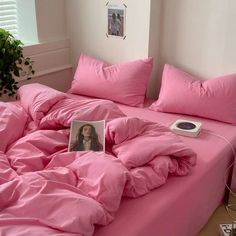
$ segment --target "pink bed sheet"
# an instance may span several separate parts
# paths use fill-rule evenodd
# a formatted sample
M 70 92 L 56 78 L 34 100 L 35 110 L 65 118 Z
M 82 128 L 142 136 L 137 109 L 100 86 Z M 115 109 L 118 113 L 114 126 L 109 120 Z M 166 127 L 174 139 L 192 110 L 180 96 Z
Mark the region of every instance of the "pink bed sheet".
M 120 109 L 127 115 L 141 118 L 160 123 L 167 126 L 171 124 L 177 119 L 187 119 L 202 122 L 203 126 L 202 132 L 198 138 L 181 137 L 182 140 L 191 147 L 198 154 L 198 161 L 196 167 L 191 175 L 184 177 L 170 177 L 167 184 L 142 197 L 135 199 L 123 198 L 120 208 L 115 217 L 114 221 L 106 227 L 97 227 L 94 236 L 118 236 L 122 235 L 129 236 L 141 236 L 145 235 L 152 236 L 196 236 L 217 207 L 222 201 L 225 194 L 225 189 L 224 178 L 226 170 L 233 160 L 233 153 L 231 147 L 224 138 L 231 142 L 231 144 L 236 148 L 236 127 L 228 124 L 219 122 L 212 120 L 174 114 L 155 112 L 148 109 L 150 101 L 146 104 L 146 108 L 136 108 L 118 104 Z

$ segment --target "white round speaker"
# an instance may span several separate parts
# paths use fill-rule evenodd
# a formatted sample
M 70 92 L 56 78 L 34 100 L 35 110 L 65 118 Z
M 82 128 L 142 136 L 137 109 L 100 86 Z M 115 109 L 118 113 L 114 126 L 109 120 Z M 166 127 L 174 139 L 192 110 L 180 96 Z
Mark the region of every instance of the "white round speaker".
M 185 120 L 177 119 L 170 127 L 170 128 L 174 133 L 185 136 L 192 137 L 197 137 L 199 134 L 201 130 L 202 123 L 194 121 Z

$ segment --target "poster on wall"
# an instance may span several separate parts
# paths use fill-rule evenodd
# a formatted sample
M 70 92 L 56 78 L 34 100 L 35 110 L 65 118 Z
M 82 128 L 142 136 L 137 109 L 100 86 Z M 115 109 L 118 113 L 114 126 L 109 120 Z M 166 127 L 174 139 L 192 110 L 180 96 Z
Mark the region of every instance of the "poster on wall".
M 125 19 L 126 5 L 124 4 L 110 4 L 108 1 L 107 6 L 108 13 L 107 18 L 107 37 L 111 36 L 120 37 L 124 39 L 125 39 Z

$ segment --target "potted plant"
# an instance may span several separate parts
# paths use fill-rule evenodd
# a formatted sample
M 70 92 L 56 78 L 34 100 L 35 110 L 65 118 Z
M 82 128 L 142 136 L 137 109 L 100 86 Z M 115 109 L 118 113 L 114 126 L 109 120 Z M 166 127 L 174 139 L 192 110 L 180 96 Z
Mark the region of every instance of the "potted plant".
M 23 43 L 7 31 L 1 28 L 0 29 L 0 98 L 3 94 L 7 94 L 9 96 L 14 96 L 18 88 L 17 81 L 20 76 L 26 76 L 29 80 L 35 72 L 32 67 L 33 63 L 29 57 L 24 57 L 23 52 Z

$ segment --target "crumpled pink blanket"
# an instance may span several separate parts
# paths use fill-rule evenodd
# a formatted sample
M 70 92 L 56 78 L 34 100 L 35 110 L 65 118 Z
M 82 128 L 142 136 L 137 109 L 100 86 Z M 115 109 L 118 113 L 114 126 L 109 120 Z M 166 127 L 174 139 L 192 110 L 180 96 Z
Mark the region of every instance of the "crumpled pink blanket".
M 12 235 L 17 236 L 36 235 L 79 235 L 88 236 L 93 234 L 95 225 L 106 225 L 112 221 L 119 207 L 122 196 L 135 197 L 143 195 L 165 183 L 170 175 L 182 176 L 190 173 L 196 162 L 196 154 L 175 135 L 171 133 L 169 129 L 159 124 L 136 118 L 126 117 L 115 104 L 109 101 L 96 99 L 82 99 L 78 100 L 69 98 L 64 94 L 45 86 L 37 84 L 32 84 L 21 87 L 18 93 L 19 102 L 6 104 L 0 103 L 1 118 L 0 123 L 0 137 L 2 141 L 0 147 L 0 229 L 1 235 Z M 93 120 L 106 119 L 106 153 L 100 152 L 67 152 L 70 122 L 74 119 L 87 120 Z

